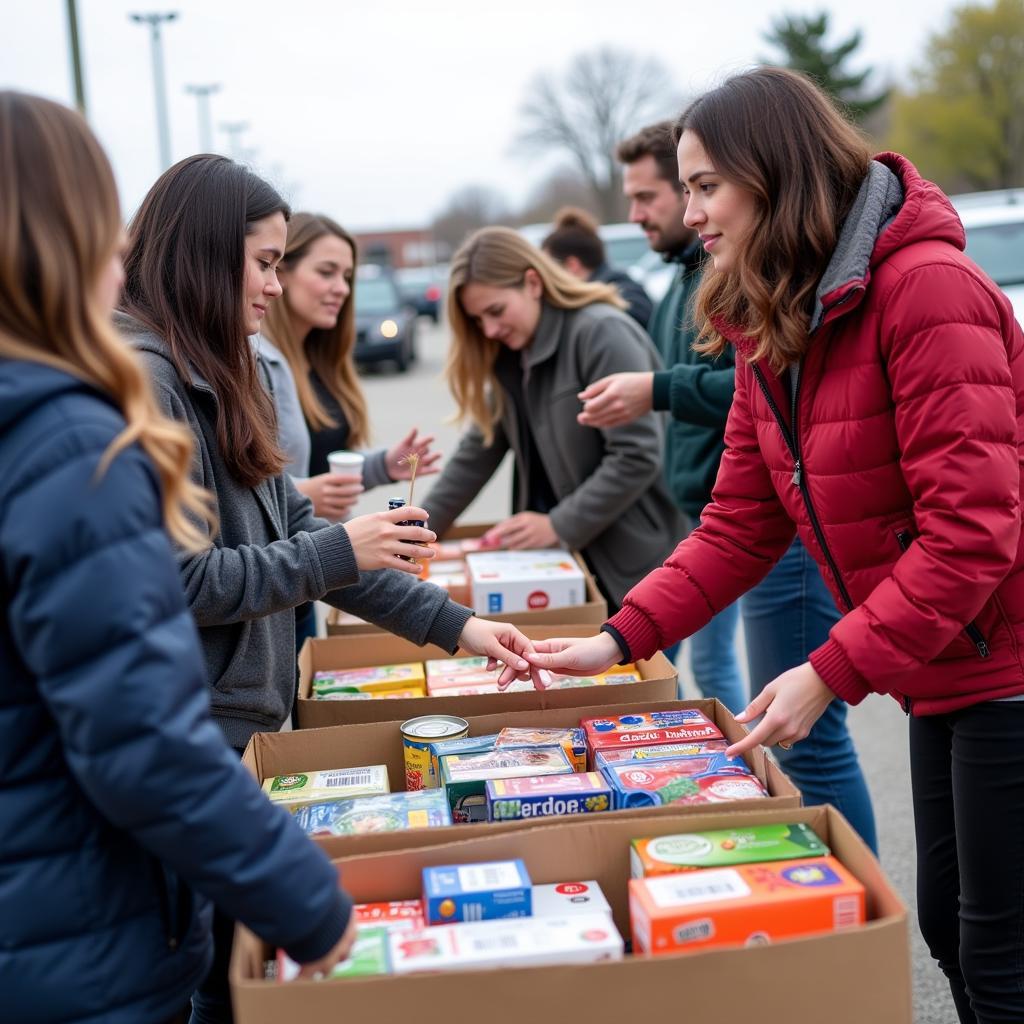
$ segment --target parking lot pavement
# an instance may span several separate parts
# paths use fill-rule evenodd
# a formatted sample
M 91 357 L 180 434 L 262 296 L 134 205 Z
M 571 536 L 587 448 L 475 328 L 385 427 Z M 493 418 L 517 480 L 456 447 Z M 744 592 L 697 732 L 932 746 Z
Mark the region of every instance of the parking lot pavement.
M 850 722 L 875 805 L 882 864 L 910 910 L 916 1024 L 954 1024 L 956 1017 L 946 981 L 928 954 L 916 928 L 914 839 L 908 762 L 906 717 L 894 700 L 874 696 L 850 711 Z M 461 430 L 445 421 L 455 409 L 441 377 L 447 345 L 445 328 L 435 326 L 420 318 L 418 339 L 419 361 L 405 374 L 397 374 L 390 367 L 368 372 L 361 377 L 368 397 L 376 445 L 394 443 L 413 425 L 437 435 L 439 448 L 451 454 Z M 508 458 L 494 478 L 463 516 L 466 521 L 489 522 L 508 514 L 511 471 Z M 379 489 L 363 496 L 357 508 L 358 513 L 386 509 L 388 495 Z M 429 492 L 429 479 L 424 479 L 415 492 L 422 498 Z M 687 681 L 685 647 L 680 659 L 680 672 Z M 394 493 L 401 496 L 407 489 L 407 485 L 394 485 Z

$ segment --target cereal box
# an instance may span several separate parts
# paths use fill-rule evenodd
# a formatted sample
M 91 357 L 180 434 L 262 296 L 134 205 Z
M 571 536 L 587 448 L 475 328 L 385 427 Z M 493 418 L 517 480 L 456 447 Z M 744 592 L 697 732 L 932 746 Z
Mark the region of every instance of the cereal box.
M 319 700 L 359 700 L 382 699 L 408 699 L 421 698 L 426 695 L 423 687 L 410 687 L 406 689 L 399 689 L 380 692 L 367 692 L 351 689 L 331 689 L 313 693 L 313 698 Z
M 865 897 L 863 885 L 834 857 L 827 857 L 706 869 L 651 878 L 633 879 L 629 881 L 629 902 L 634 951 L 655 954 L 703 949 L 711 946 L 764 944 L 786 937 L 829 932 L 862 924 L 865 918 Z
M 597 882 L 593 880 L 577 882 L 567 882 L 532 886 L 533 917 L 564 917 L 577 914 L 591 914 L 599 911 L 611 915 L 611 909 Z
M 453 754 L 439 757 L 439 780 L 447 796 L 453 821 L 461 823 L 487 820 L 485 782 L 494 779 L 549 775 L 572 775 L 572 767 L 563 749 L 558 746 L 545 747 L 513 748 L 473 754 Z
M 591 757 L 599 750 L 656 745 L 675 742 L 688 742 L 723 738 L 721 731 L 699 709 L 685 709 L 676 711 L 656 712 L 640 712 L 614 717 L 583 720 L 580 724 L 584 728 Z
M 292 809 L 306 805 L 356 797 L 382 795 L 390 792 L 386 765 L 374 765 L 365 767 L 315 771 L 278 776 L 266 779 L 261 786 L 271 801 Z
M 597 912 L 559 917 L 533 917 L 428 928 L 418 933 L 402 933 L 390 936 L 392 971 L 398 975 L 422 970 L 428 972 L 539 965 L 557 965 L 619 960 L 623 958 L 623 941 L 609 915 Z
M 421 900 L 404 900 L 398 901 L 358 904 L 353 907 L 357 930 L 368 928 L 403 929 L 420 929 L 426 924 Z
M 473 608 L 478 615 L 489 615 L 580 605 L 586 603 L 586 586 L 583 573 L 573 557 L 561 549 L 479 552 L 468 555 L 467 561 Z
M 382 927 L 375 928 L 358 928 L 356 938 L 349 957 L 334 966 L 328 976 L 332 979 L 374 976 L 389 973 L 390 958 L 388 936 L 389 930 Z M 298 976 L 300 967 L 285 954 L 283 950 L 279 950 L 277 955 L 278 967 L 277 976 L 279 982 L 293 981 Z
M 660 760 L 619 762 L 608 765 L 601 770 L 612 789 L 615 809 L 646 807 L 667 804 L 697 804 L 766 797 L 768 792 L 741 759 L 726 759 L 724 754 L 715 754 Z
M 432 789 L 440 785 L 439 757 L 451 754 L 483 753 L 493 750 L 498 733 L 484 736 L 474 737 L 467 736 L 456 739 L 444 739 L 435 741 L 429 744 L 429 750 L 431 765 L 431 778 L 429 784 Z
M 487 818 L 491 821 L 514 820 L 550 816 L 584 814 L 610 810 L 612 805 L 610 788 L 599 772 L 491 780 L 486 783 Z
M 452 823 L 450 811 L 443 792 L 434 788 L 411 792 L 402 792 L 376 797 L 367 797 L 300 807 L 296 812 L 296 820 L 308 835 L 346 835 L 393 831 L 416 828 L 446 826 Z
M 446 866 L 425 867 L 422 872 L 423 904 L 426 919 L 430 925 L 531 916 L 532 903 L 531 881 L 522 859 L 504 861 Z
M 484 656 L 469 657 L 444 659 L 431 659 L 426 661 L 425 666 L 426 678 L 429 680 L 436 676 L 449 676 L 469 674 L 485 673 L 487 669 L 488 658 Z
M 631 748 L 621 748 L 597 751 L 594 757 L 595 770 L 599 770 L 609 764 L 625 761 L 659 759 L 724 752 L 729 747 L 729 741 L 722 739 L 684 743 L 673 743 Z
M 501 729 L 495 744 L 496 748 L 553 745 L 561 745 L 572 763 L 574 772 L 582 772 L 586 770 L 586 751 L 585 738 L 580 729 L 566 728 L 513 728 Z
M 397 664 L 328 671 L 318 671 L 314 676 L 312 688 L 314 694 L 336 690 L 352 689 L 363 692 L 381 692 L 412 687 L 425 687 L 425 676 L 423 664 L 418 663 Z
M 739 828 L 671 835 L 633 840 L 631 846 L 631 873 L 634 878 L 649 877 L 705 868 L 829 855 L 829 849 L 806 823 L 773 823 Z

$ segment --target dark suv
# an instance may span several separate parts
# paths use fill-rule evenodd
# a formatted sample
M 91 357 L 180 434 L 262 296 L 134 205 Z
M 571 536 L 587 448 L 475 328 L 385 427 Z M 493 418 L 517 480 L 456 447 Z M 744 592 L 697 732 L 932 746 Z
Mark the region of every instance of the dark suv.
M 381 267 L 365 266 L 359 269 L 355 289 L 355 316 L 357 336 L 354 357 L 359 365 L 393 360 L 400 372 L 405 372 L 416 357 L 415 346 L 416 312 L 402 297 L 392 275 Z

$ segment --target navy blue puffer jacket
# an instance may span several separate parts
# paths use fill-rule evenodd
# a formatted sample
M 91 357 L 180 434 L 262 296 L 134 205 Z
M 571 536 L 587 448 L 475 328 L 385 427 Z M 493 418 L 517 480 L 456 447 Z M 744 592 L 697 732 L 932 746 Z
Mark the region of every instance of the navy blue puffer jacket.
M 102 454 L 125 425 L 117 409 L 94 391 L 59 370 L 0 358 L 0 801 L 0 1018 L 16 1022 L 134 1024 L 163 1021 L 183 1007 L 210 963 L 210 898 L 262 936 L 304 962 L 324 955 L 340 939 L 351 909 L 332 866 L 282 810 L 269 804 L 210 720 L 202 657 L 169 542 L 161 526 L 159 480 L 146 455 L 134 445 L 117 456 L 103 475 L 96 474 Z

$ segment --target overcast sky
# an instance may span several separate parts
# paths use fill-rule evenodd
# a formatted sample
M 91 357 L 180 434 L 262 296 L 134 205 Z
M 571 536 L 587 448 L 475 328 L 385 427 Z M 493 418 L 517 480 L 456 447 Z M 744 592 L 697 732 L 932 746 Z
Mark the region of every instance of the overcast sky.
M 760 37 L 778 13 L 810 13 L 829 8 L 836 40 L 858 27 L 865 35 L 858 59 L 894 79 L 905 79 L 931 32 L 944 28 L 955 0 L 860 0 L 856 3 L 736 0 L 516 0 L 277 0 L 169 0 L 156 6 L 119 0 L 77 0 L 90 120 L 113 159 L 126 214 L 136 206 L 159 171 L 148 29 L 128 22 L 128 11 L 177 10 L 181 17 L 163 30 L 174 160 L 199 149 L 196 101 L 183 90 L 186 83 L 220 82 L 223 90 L 213 98 L 214 123 L 243 120 L 252 125 L 243 139 L 253 163 L 287 191 L 300 208 L 324 210 L 354 228 L 421 226 L 464 184 L 479 183 L 496 188 L 518 206 L 554 165 L 515 151 L 518 111 L 527 84 L 538 71 L 561 71 L 575 53 L 608 44 L 662 60 L 682 95 L 694 95 L 770 51 Z M 72 101 L 65 0 L 0 0 L 0 85 Z M 227 137 L 215 131 L 216 149 L 228 153 Z

